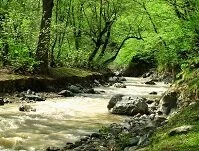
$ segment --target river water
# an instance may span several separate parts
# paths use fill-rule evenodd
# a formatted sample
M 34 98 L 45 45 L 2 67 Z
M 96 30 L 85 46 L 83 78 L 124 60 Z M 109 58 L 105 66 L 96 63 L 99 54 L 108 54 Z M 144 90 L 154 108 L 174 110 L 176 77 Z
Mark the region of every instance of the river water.
M 75 97 L 47 99 L 45 102 L 40 102 L 33 104 L 29 104 L 33 107 L 36 108 L 36 112 L 21 112 L 17 110 L 19 105 L 15 104 L 10 104 L 0 107 L 0 151 L 41 151 L 45 150 L 49 146 L 63 146 L 67 142 L 73 142 L 80 138 L 81 136 L 95 132 L 101 127 L 107 125 L 111 123 L 118 123 L 123 121 L 127 117 L 123 116 L 113 115 L 109 113 L 106 106 L 111 97 L 115 94 L 121 94 L 135 96 L 141 96 L 151 98 L 158 98 L 168 89 L 168 85 L 161 83 L 157 83 L 157 85 L 145 85 L 144 83 L 148 79 L 136 78 L 127 78 L 126 77 L 127 81 L 125 81 L 127 88 L 101 87 L 94 88 L 97 91 L 104 91 L 104 93 L 91 95 L 87 94 L 81 94 Z M 158 95 L 150 95 L 148 94 L 153 91 L 157 91 Z

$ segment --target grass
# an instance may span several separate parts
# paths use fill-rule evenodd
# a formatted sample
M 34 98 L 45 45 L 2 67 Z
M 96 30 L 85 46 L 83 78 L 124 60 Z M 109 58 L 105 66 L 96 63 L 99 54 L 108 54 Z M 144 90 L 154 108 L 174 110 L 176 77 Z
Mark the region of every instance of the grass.
M 197 104 L 188 107 L 181 111 L 169 120 L 168 124 L 167 124 L 159 129 L 155 132 L 151 139 L 151 145 L 144 149 L 144 151 L 199 151 L 199 104 Z M 181 126 L 183 126 L 184 125 L 193 125 L 194 127 L 191 131 L 186 134 L 180 134 L 173 136 L 169 136 L 168 133 L 171 129 Z
M 69 68 L 64 67 L 60 68 L 51 68 L 49 69 L 49 73 L 50 77 L 55 78 L 70 77 L 75 77 L 73 76 L 80 77 L 86 77 L 92 75 L 99 75 L 99 73 L 90 71 L 89 70 L 74 68 Z
M 43 76 L 46 78 L 51 77 L 49 78 L 53 78 L 57 79 L 55 78 L 70 77 L 85 77 L 93 75 L 98 75 L 101 73 L 93 72 L 88 70 L 75 68 L 68 68 L 62 67 L 64 68 L 50 68 L 49 70 L 49 74 L 47 76 Z M 27 76 L 16 74 L 6 72 L 8 71 L 0 70 L 0 81 L 13 80 L 15 80 L 27 78 L 29 77 Z M 37 76 L 36 76 L 36 77 L 40 78 Z
M 3 73 L 0 72 L 0 81 L 13 80 L 22 79 L 26 78 L 26 76 L 13 74 Z

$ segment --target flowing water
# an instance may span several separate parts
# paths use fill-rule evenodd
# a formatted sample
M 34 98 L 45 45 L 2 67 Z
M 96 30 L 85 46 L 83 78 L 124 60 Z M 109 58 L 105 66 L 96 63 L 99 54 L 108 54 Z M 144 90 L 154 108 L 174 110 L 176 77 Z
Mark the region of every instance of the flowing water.
M 73 142 L 77 140 L 81 136 L 95 132 L 101 127 L 109 124 L 114 122 L 117 123 L 121 122 L 128 117 L 123 116 L 113 115 L 109 113 L 106 106 L 110 98 L 115 94 L 122 94 L 127 95 L 149 97 L 158 98 L 168 89 L 168 85 L 161 83 L 153 86 L 145 85 L 144 82 L 148 79 L 136 78 L 127 78 L 126 84 L 128 88 L 100 87 L 94 89 L 100 91 L 105 91 L 105 93 L 88 95 L 89 94 L 81 94 L 75 97 L 63 98 L 48 99 L 44 102 L 40 102 L 33 104 L 29 104 L 33 107 L 36 108 L 36 112 L 28 112 L 26 113 L 18 111 L 18 104 L 10 104 L 0 107 L 0 151 L 40 151 L 45 150 L 49 146 L 63 146 L 67 142 Z M 158 95 L 154 96 L 148 94 L 153 91 L 158 92 Z

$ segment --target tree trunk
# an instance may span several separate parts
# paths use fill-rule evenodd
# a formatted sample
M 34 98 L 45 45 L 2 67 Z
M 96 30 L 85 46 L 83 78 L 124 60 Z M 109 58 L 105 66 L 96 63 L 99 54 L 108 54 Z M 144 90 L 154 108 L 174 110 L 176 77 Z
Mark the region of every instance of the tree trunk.
M 37 49 L 36 54 L 36 58 L 40 63 L 40 67 L 39 65 L 38 71 L 41 73 L 46 73 L 48 70 L 48 57 L 50 46 L 50 30 L 51 22 L 52 12 L 54 4 L 53 5 L 53 0 L 42 0 L 43 4 L 43 11 L 41 23 L 39 37 Z

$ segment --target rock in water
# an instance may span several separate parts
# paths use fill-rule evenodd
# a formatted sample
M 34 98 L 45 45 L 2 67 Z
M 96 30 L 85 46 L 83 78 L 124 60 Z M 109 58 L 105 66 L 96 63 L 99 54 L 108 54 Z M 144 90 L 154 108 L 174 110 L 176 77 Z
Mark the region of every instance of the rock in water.
M 30 112 L 31 111 L 36 112 L 36 109 L 35 109 L 28 105 L 22 105 L 19 107 L 19 111 L 26 112 Z
M 3 106 L 5 104 L 4 99 L 0 97 L 0 105 Z
M 67 90 L 63 90 L 61 91 L 57 94 L 65 97 L 73 97 L 74 95 L 71 91 Z
M 157 95 L 157 92 L 153 91 L 148 94 L 152 95 Z
M 145 84 L 150 85 L 156 85 L 156 83 L 152 80 L 145 82 Z
M 110 99 L 110 100 L 107 106 L 107 107 L 109 110 L 114 107 L 117 102 L 122 100 L 122 97 L 125 95 L 119 94 L 115 95 Z
M 145 101 L 147 100 L 145 98 L 141 98 L 137 97 L 138 98 L 132 98 L 128 96 L 125 96 L 124 98 L 123 96 L 121 101 L 117 101 L 115 105 L 112 108 L 111 113 L 115 114 L 126 115 L 135 115 L 139 113 L 144 114 L 149 114 L 148 106 Z

